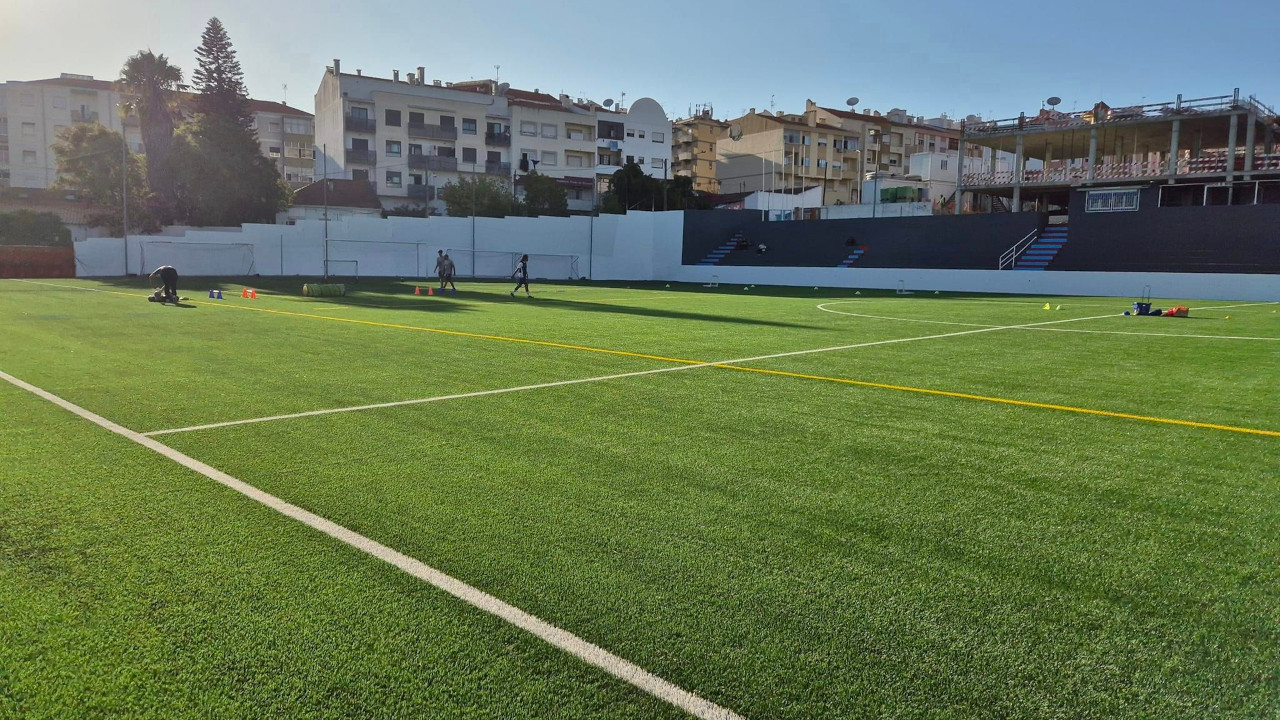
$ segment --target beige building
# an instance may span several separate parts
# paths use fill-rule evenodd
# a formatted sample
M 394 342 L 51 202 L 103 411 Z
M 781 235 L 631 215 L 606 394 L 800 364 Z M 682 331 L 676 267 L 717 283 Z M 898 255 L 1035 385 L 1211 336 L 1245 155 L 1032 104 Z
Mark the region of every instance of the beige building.
M 756 191 L 796 193 L 814 186 L 822 188 L 822 205 L 858 203 L 861 155 L 860 140 L 856 132 L 818 121 L 817 114 L 798 115 L 758 113 L 753 109 L 747 115 L 729 122 L 734 136 L 740 128 L 740 137 L 725 136 L 716 142 L 717 176 L 720 193 L 732 193 Z
M 95 79 L 90 76 L 64 73 L 58 78 L 33 81 L 11 81 L 0 85 L 0 187 L 49 188 L 57 179 L 56 158 L 52 149 L 60 131 L 77 123 L 99 123 L 116 132 L 122 131 L 131 152 L 145 154 L 137 115 L 122 116 L 122 107 L 130 96 L 120 91 L 115 83 Z M 282 176 L 298 188 L 314 178 L 314 141 L 311 114 L 280 103 L 249 100 L 263 154 L 276 161 Z
M 672 165 L 673 175 L 693 177 L 695 191 L 720 194 L 721 189 L 717 174 L 717 142 L 727 136 L 730 124 L 713 118 L 711 109 L 706 109 L 693 116 L 673 123 Z

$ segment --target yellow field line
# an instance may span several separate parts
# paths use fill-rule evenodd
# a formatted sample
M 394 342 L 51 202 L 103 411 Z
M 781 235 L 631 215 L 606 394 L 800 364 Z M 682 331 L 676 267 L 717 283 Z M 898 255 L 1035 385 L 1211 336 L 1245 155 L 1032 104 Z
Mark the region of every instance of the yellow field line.
M 1205 429 L 1209 429 L 1280 438 L 1280 431 L 1276 431 L 1141 415 L 1013 399 L 825 376 L 806 374 L 729 364 L 710 364 L 700 361 L 569 344 L 399 324 L 378 322 L 237 305 L 202 302 L 187 300 L 193 304 L 224 308 L 231 308 L 285 316 L 315 319 L 377 327 L 434 333 L 454 336 L 516 343 L 630 357 L 689 365 L 699 365 L 748 372 L 939 396 L 1010 405 Z M 132 297 L 146 297 L 138 294 L 106 290 L 95 291 Z
M 841 378 L 742 366 L 717 364 L 713 367 L 749 372 L 891 390 L 957 398 L 1035 408 L 1183 426 L 1275 437 L 1280 437 L 1280 431 L 1257 429 L 1117 412 L 972 394 Z

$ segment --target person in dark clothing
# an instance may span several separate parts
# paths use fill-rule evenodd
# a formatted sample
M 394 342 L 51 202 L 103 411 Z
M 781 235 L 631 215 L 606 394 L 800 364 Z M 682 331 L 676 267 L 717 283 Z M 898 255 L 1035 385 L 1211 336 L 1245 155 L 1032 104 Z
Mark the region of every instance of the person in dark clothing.
M 513 298 L 519 289 L 523 286 L 526 292 L 526 297 L 531 297 L 528 282 L 528 254 L 523 254 L 516 268 L 511 277 L 517 280 L 517 284 L 510 294 Z
M 154 272 L 150 274 L 149 279 L 153 281 L 158 275 L 163 284 L 162 296 L 166 301 L 177 303 L 179 299 L 177 285 L 178 277 L 178 273 L 174 267 L 165 265 L 157 268 Z

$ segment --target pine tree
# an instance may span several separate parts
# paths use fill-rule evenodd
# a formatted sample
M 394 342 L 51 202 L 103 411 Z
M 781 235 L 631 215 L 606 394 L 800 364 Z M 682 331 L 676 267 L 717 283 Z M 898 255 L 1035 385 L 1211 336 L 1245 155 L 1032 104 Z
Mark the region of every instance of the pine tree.
M 252 126 L 252 116 L 248 107 L 248 95 L 243 79 L 243 73 L 226 30 L 217 17 L 210 19 L 202 35 L 201 45 L 196 49 L 198 66 L 193 75 L 194 84 L 197 91 L 196 108 L 200 114 L 232 122 L 247 130 Z

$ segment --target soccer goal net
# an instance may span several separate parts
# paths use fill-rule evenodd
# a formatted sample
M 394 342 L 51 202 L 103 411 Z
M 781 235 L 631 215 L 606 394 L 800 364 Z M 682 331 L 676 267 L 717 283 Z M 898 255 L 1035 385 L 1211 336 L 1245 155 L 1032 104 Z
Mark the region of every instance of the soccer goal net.
M 158 267 L 166 265 L 176 267 L 182 276 L 252 276 L 255 272 L 254 245 L 245 243 L 209 243 L 153 240 L 140 242 L 140 257 L 142 273 L 148 273 Z
M 461 277 L 504 279 L 511 277 L 523 253 L 492 251 L 479 251 L 448 249 L 446 251 L 454 262 L 456 267 L 456 274 Z M 578 271 L 578 255 L 542 254 L 529 254 L 528 268 L 530 279 L 559 280 L 580 278 Z

